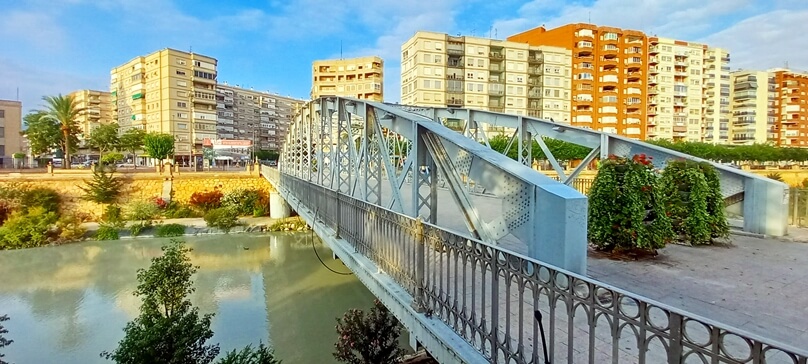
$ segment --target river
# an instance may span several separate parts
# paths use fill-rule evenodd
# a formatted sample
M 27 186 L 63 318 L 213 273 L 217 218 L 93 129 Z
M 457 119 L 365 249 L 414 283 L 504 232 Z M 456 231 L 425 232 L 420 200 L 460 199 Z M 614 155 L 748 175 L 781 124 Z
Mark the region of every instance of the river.
M 216 313 L 211 326 L 215 334 L 210 342 L 219 343 L 223 353 L 249 344 L 268 343 L 275 348 L 276 356 L 285 363 L 333 363 L 333 346 L 336 340 L 335 319 L 351 308 L 367 309 L 375 298 L 353 275 L 338 275 L 324 268 L 313 252 L 310 239 L 318 239 L 306 233 L 291 234 L 277 233 L 268 235 L 227 235 L 183 238 L 192 249 L 191 259 L 200 269 L 194 277 L 196 291 L 190 299 L 204 313 Z M 119 241 L 90 242 L 12 251 L 0 251 L 0 315 L 8 314 L 11 319 L 3 324 L 10 332 L 4 336 L 15 342 L 0 351 L 10 363 L 104 363 L 98 354 L 105 350 L 113 350 L 123 335 L 123 326 L 138 314 L 140 300 L 132 294 L 136 281 L 136 271 L 149 265 L 151 258 L 161 254 L 160 248 L 169 239 L 140 239 Z M 332 259 L 330 250 L 316 242 L 317 250 L 325 263 L 336 271 L 349 272 L 340 262 Z

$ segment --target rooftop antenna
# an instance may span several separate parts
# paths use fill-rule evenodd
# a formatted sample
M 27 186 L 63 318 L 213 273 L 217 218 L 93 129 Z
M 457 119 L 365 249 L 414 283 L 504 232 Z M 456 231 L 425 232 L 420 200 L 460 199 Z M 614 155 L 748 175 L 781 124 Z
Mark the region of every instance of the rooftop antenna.
M 344 59 L 343 58 L 343 44 L 341 39 L 340 44 L 340 60 Z
M 193 53 L 192 46 L 189 46 L 189 53 Z
M 591 24 L 591 11 L 589 11 L 588 14 L 588 23 Z

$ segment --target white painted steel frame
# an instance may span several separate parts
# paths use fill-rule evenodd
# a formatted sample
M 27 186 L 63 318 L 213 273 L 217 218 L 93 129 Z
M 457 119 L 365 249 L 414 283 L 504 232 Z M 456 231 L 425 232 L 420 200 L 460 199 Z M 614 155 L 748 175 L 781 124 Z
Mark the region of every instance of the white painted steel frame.
M 513 160 L 424 116 L 382 103 L 340 97 L 326 96 L 307 104 L 292 124 L 281 155 L 280 167 L 282 172 L 379 206 L 386 205 L 395 211 L 433 223 L 437 222 L 438 206 L 448 207 L 447 201 L 439 201 L 438 185 L 447 186 L 454 204 L 460 210 L 471 236 L 493 244 L 510 234 L 527 245 L 530 256 L 582 273 L 586 265 L 586 198 L 575 190 L 524 165 L 531 159 L 531 143 L 522 143 L 523 139 L 532 135 L 526 118 L 523 123 L 521 137 L 517 137 L 522 163 Z M 502 215 L 491 221 L 483 221 L 470 194 L 476 190 L 483 190 L 488 194 L 502 198 Z M 382 193 L 382 184 L 388 185 L 391 191 L 389 203 L 385 203 Z M 576 213 L 558 214 L 574 206 Z M 463 134 L 482 136 L 478 129 Z M 411 180 L 409 195 L 405 192 L 407 180 Z

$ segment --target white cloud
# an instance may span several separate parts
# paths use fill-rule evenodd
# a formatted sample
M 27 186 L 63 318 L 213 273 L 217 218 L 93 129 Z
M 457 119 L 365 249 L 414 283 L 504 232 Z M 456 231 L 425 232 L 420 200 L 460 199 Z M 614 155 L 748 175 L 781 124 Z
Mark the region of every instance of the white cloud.
M 55 18 L 46 12 L 39 12 L 14 10 L 8 12 L 3 15 L 3 19 L 0 23 L 0 38 L 7 42 L 15 40 L 25 42 L 41 49 L 53 49 L 58 50 L 65 47 L 66 36 L 64 31 L 57 23 Z
M 62 72 L 30 65 L 21 65 L 0 57 L 0 80 L 4 80 L 0 85 L 0 99 L 16 99 L 17 88 L 19 88 L 19 95 L 23 105 L 23 112 L 26 113 L 30 110 L 42 108 L 43 103 L 41 99 L 43 95 L 50 95 L 65 94 L 80 89 L 108 90 L 109 86 L 108 76 L 88 77 L 71 73 Z
M 723 17 L 751 10 L 753 4 L 752 0 L 729 0 L 715 1 L 693 0 L 646 0 L 638 2 L 629 2 L 622 0 L 598 0 L 590 5 L 584 5 L 573 3 L 566 5 L 560 0 L 535 0 L 523 5 L 519 10 L 517 18 L 497 20 L 494 25 L 504 37 L 514 34 L 545 24 L 548 29 L 570 23 L 591 23 L 645 31 L 649 34 L 688 40 L 715 26 Z
M 385 102 L 396 102 L 400 100 L 400 46 L 420 30 L 426 30 L 442 32 L 449 32 L 456 28 L 455 17 L 458 0 L 435 0 L 425 7 L 420 0 L 384 0 L 375 2 L 373 7 L 358 6 L 360 18 L 367 26 L 379 29 L 384 29 L 377 38 L 373 46 L 351 50 L 346 53 L 346 57 L 353 57 L 377 55 L 383 58 L 385 63 L 384 76 L 384 88 Z
M 732 59 L 730 64 L 733 69 L 740 68 L 758 69 L 763 70 L 776 67 L 784 67 L 784 62 L 788 61 L 790 69 L 808 71 L 808 43 L 804 39 L 803 35 L 808 34 L 808 10 L 777 10 L 748 18 L 731 26 L 724 30 L 706 37 L 705 42 L 729 49 Z

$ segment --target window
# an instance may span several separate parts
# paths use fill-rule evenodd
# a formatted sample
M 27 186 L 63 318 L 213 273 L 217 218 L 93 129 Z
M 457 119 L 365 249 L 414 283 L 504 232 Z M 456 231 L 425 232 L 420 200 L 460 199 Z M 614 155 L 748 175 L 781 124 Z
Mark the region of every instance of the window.
M 1 109 L 0 110 L 0 118 L 5 118 L 5 110 Z
M 442 57 L 439 55 L 434 55 L 434 63 L 441 63 L 442 61 Z
M 431 80 L 423 80 L 423 87 L 427 89 L 431 88 Z
M 186 108 L 187 107 L 187 103 L 185 102 L 177 102 L 177 106 L 182 108 Z
M 183 123 L 177 123 L 177 128 L 182 130 L 186 130 L 187 128 L 187 124 Z
M 216 78 L 217 77 L 213 74 L 208 72 L 198 71 L 194 71 L 194 76 L 197 77 L 206 79 L 215 80 Z
M 186 65 L 186 64 L 185 60 L 179 59 L 177 59 L 176 62 L 177 64 L 182 65 Z
M 5 136 L 4 131 L 4 127 L 0 127 L 0 138 L 6 137 Z
M 176 74 L 178 75 L 185 76 L 186 74 L 185 72 L 180 70 L 176 70 Z

